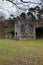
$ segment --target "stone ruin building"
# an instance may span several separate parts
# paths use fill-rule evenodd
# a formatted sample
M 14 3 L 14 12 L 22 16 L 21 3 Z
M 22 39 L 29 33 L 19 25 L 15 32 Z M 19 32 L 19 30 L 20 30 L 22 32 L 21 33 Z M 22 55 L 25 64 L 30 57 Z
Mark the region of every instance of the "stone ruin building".
M 17 32 L 17 35 L 19 39 L 23 39 L 24 38 L 24 39 L 36 39 L 36 28 L 41 27 L 43 26 L 43 15 L 41 11 L 40 8 L 38 6 L 34 8 L 30 8 L 30 11 L 26 15 L 24 14 L 24 17 L 22 16 L 23 15 L 23 13 L 20 15 L 20 18 L 18 17 L 15 23 L 15 32 Z M 40 9 L 40 14 L 38 13 Z M 40 15 L 41 14 L 41 16 Z M 43 11 L 43 10 L 42 11 Z M 34 12 L 33 12 L 34 11 Z M 41 18 L 40 18 L 41 17 Z M 40 32 L 40 31 L 39 32 Z

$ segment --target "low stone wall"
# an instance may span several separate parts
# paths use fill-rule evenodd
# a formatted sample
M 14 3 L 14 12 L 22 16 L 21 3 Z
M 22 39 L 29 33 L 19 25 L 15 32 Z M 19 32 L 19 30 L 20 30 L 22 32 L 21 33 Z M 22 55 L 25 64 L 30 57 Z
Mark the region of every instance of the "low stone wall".
M 18 40 L 25 40 L 34 39 L 34 36 L 18 36 L 18 38 L 17 36 Z

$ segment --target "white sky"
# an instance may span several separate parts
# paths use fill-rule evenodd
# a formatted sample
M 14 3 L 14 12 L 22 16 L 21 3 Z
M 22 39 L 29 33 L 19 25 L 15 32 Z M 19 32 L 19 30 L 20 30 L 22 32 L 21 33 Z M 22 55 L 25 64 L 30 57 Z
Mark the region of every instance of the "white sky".
M 14 14 L 14 16 L 16 16 L 20 14 L 22 11 L 23 13 L 23 10 L 19 10 L 16 6 L 9 2 L 5 0 L 4 1 L 3 3 L 3 0 L 0 0 L 0 16 L 4 15 L 5 18 L 10 18 L 8 17 L 12 14 Z M 18 6 L 24 9 L 25 8 L 26 9 L 30 7 L 35 7 L 37 5 L 29 4 L 24 4 L 26 5 L 30 5 L 28 7 L 24 6 L 22 4 L 18 5 Z M 27 2 L 28 1 L 35 2 L 36 3 L 40 3 L 40 0 L 23 0 Z M 22 1 L 18 0 L 14 0 L 14 2 L 16 2 L 20 3 Z

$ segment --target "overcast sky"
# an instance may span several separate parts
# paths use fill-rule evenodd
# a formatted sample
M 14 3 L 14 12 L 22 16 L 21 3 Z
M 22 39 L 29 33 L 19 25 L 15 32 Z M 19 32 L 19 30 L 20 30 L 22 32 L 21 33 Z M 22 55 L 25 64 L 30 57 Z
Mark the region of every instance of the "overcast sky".
M 0 0 L 0 16 L 4 16 L 5 18 L 9 18 L 10 15 L 13 14 L 15 16 L 19 15 L 20 13 L 24 11 L 25 12 L 24 10 L 21 10 L 21 9 L 19 10 L 18 7 L 15 6 L 16 6 L 9 2 L 8 1 L 4 0 L 4 3 L 3 0 Z M 29 7 L 35 7 L 36 5 L 33 4 L 30 4 L 31 3 L 23 5 L 22 4 L 18 5 L 19 7 L 21 7 L 22 9 L 28 9 Z M 40 0 L 22 0 L 27 2 L 27 1 L 31 1 L 31 2 L 40 3 Z M 20 3 L 21 1 L 20 0 L 14 0 L 14 2 L 17 2 Z M 28 5 L 28 7 L 26 6 L 25 5 Z M 37 4 L 38 5 L 38 4 Z

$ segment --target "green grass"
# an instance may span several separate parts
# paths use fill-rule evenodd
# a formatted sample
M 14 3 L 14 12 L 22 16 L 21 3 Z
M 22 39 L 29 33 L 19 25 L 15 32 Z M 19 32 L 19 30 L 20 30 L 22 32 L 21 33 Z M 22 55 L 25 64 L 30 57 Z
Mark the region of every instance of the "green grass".
M 0 65 L 39 65 L 43 65 L 43 40 L 31 40 L 23 41 L 9 40 L 0 40 Z M 30 63 L 31 64 L 29 64 L 29 63 Z

